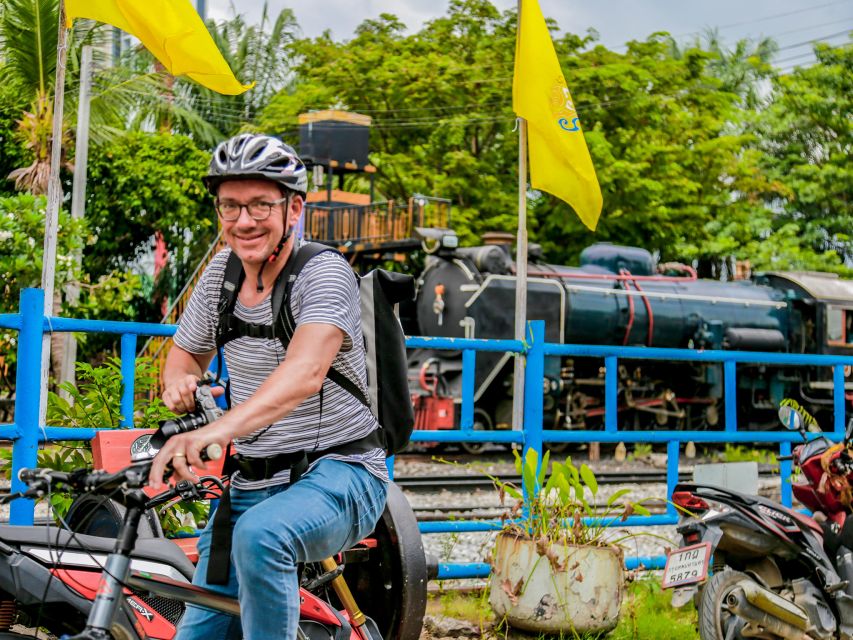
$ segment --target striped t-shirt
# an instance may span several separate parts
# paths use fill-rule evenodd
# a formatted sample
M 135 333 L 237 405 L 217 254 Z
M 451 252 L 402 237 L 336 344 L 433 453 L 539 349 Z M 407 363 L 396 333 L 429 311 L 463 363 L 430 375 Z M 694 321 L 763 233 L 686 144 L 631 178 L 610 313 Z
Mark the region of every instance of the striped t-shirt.
M 323 383 L 322 406 L 320 393 L 310 396 L 284 418 L 249 435 L 234 440 L 235 452 L 250 457 L 268 457 L 289 452 L 322 450 L 356 440 L 379 428 L 371 410 L 351 394 L 327 378 Z M 308 261 L 293 284 L 289 302 L 296 324 L 321 323 L 334 325 L 344 332 L 344 342 L 332 365 L 367 394 L 365 354 L 361 329 L 358 285 L 354 274 L 345 259 L 337 252 L 323 252 Z M 217 308 L 230 248 L 226 248 L 215 256 L 199 280 L 181 317 L 174 341 L 179 347 L 193 354 L 207 353 L 216 347 L 215 337 L 218 318 Z M 236 405 L 246 401 L 285 358 L 285 351 L 279 339 L 241 337 L 226 343 L 223 349 L 230 378 L 232 404 Z M 245 322 L 270 326 L 273 319 L 270 295 L 251 308 L 236 301 L 234 314 Z M 376 476 L 388 480 L 384 450 L 376 449 L 364 454 L 328 457 L 360 463 Z M 235 474 L 231 481 L 236 488 L 253 489 L 283 483 L 289 481 L 289 471 L 283 471 L 271 479 L 251 482 Z

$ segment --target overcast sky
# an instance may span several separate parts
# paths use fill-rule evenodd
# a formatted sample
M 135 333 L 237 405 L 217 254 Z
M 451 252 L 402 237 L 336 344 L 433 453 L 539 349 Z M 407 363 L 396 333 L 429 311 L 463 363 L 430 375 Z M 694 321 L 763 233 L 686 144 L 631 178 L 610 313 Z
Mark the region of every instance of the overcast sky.
M 741 38 L 771 36 L 776 39 L 781 49 L 776 58 L 779 67 L 785 69 L 811 61 L 809 41 L 817 39 L 838 45 L 850 41 L 846 33 L 853 29 L 853 0 L 616 0 L 539 0 L 544 14 L 556 20 L 561 30 L 581 34 L 593 27 L 600 35 L 600 43 L 614 49 L 632 39 L 644 39 L 655 31 L 667 31 L 685 41 L 707 27 L 718 27 L 725 43 L 732 43 Z M 305 36 L 317 36 L 328 28 L 336 39 L 349 39 L 360 22 L 384 12 L 395 14 L 414 32 L 426 22 L 445 13 L 449 3 L 445 0 L 267 0 L 272 16 L 285 7 L 292 8 Z M 234 7 L 251 22 L 259 21 L 264 0 L 206 0 L 208 17 L 224 19 L 233 15 Z M 517 6 L 516 0 L 491 0 L 501 10 Z

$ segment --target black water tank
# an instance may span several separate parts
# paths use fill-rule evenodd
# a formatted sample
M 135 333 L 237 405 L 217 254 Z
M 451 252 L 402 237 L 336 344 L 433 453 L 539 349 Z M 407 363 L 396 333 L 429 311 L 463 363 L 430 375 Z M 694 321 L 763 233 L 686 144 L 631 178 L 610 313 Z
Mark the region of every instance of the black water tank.
M 368 156 L 369 146 L 369 131 L 371 120 L 369 116 L 344 111 L 328 110 L 301 114 L 299 118 L 299 128 L 300 134 L 299 153 L 303 160 L 310 163 L 328 166 L 331 161 L 335 161 L 342 167 L 347 164 L 354 164 L 358 170 L 369 164 Z
M 646 250 L 641 248 L 617 245 L 609 243 L 596 243 L 583 250 L 580 257 L 580 266 L 593 265 L 606 269 L 613 273 L 619 274 L 620 269 L 627 269 L 632 275 L 655 275 L 655 266 L 651 254 Z

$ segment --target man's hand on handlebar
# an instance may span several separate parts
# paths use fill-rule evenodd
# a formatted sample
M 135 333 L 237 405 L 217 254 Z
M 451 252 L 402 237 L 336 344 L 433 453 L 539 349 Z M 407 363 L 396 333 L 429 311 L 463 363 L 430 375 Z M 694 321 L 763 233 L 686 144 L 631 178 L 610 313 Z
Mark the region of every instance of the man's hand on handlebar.
M 198 469 L 205 468 L 205 461 L 202 457 L 202 451 L 209 452 L 217 447 L 208 448 L 212 445 L 218 445 L 220 452 L 224 451 L 231 440 L 231 436 L 220 422 L 215 422 L 197 430 L 179 434 L 168 439 L 153 460 L 149 476 L 149 486 L 156 490 L 161 489 L 164 485 L 163 480 L 167 465 L 171 467 L 177 480 L 187 480 L 191 482 L 197 482 L 198 478 L 190 467 Z

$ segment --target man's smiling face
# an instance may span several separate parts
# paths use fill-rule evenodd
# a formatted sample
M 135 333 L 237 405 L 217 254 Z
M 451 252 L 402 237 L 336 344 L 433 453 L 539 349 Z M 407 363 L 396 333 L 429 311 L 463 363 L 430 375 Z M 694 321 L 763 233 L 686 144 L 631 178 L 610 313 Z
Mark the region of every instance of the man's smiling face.
M 224 239 L 232 249 L 244 263 L 261 264 L 271 255 L 285 231 L 285 209 L 287 202 L 273 205 L 269 216 L 262 220 L 257 220 L 252 217 L 246 207 L 241 208 L 237 219 L 232 221 L 224 220 L 220 217 Z M 246 205 L 253 203 L 270 203 L 282 199 L 282 192 L 274 182 L 263 180 L 234 180 L 224 182 L 219 186 L 217 199 L 220 204 L 227 203 Z

